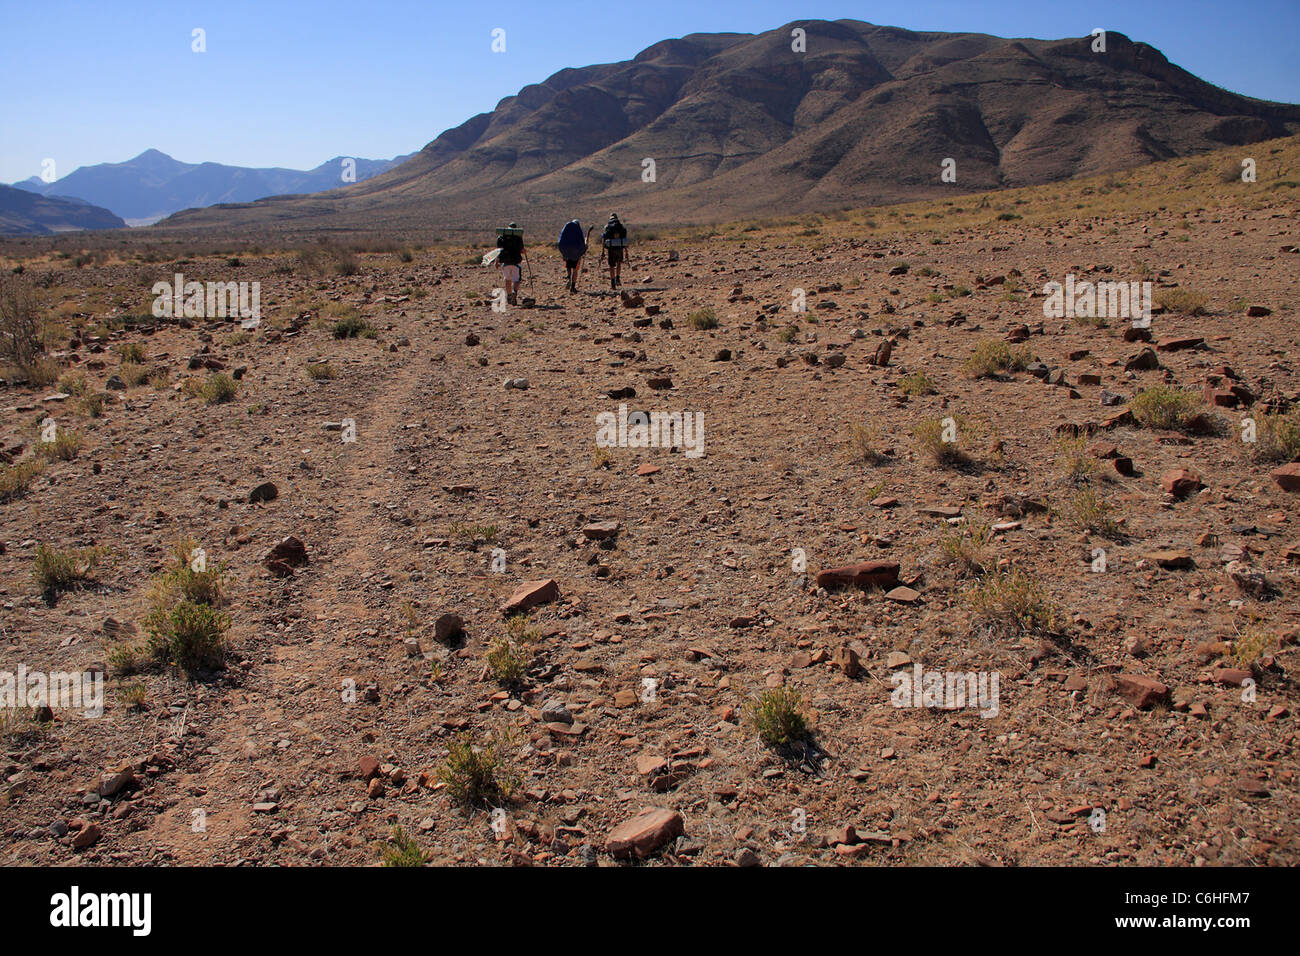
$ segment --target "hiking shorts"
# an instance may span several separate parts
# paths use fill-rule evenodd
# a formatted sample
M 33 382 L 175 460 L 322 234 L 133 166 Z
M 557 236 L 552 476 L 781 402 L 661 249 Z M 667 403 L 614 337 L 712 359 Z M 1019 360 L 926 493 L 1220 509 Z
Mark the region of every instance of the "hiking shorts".
M 504 281 L 511 283 L 519 283 L 521 276 L 521 271 L 519 265 L 504 265 L 502 268 L 502 274 Z
M 574 260 L 565 259 L 566 269 L 571 270 L 577 268 L 580 262 L 580 259 L 572 259 Z
M 607 251 L 609 265 L 614 266 L 619 265 L 623 259 L 624 249 L 617 247 L 609 247 Z

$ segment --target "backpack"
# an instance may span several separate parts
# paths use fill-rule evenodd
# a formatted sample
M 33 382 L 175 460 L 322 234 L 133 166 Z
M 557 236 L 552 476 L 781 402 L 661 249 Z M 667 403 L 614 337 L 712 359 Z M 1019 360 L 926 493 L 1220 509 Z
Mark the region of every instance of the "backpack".
M 497 247 L 502 250 L 499 260 L 502 265 L 516 265 L 521 262 L 523 251 L 522 229 L 513 229 L 503 228 L 498 230 Z
M 558 238 L 557 247 L 566 260 L 571 260 L 579 258 L 586 252 L 587 244 L 581 225 L 576 219 L 565 224 Z
M 624 225 L 619 221 L 606 227 L 602 235 L 603 244 L 607 248 L 622 248 L 627 246 L 627 231 Z

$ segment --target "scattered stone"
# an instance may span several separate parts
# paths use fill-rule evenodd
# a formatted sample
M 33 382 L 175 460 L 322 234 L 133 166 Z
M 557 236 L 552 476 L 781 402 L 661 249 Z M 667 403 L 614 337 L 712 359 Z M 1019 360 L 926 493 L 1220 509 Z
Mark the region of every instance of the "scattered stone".
M 1127 360 L 1124 367 L 1126 371 L 1154 370 L 1160 368 L 1159 360 L 1155 351 L 1149 348 L 1145 348 Z
M 1286 492 L 1300 493 L 1300 462 L 1293 462 L 1275 469 L 1269 475 L 1275 483 Z
M 542 579 L 523 583 L 517 587 L 509 599 L 501 608 L 502 613 L 508 616 L 526 611 L 541 604 L 553 602 L 558 599 L 560 594 L 557 582 L 553 579 Z
M 890 590 L 885 594 L 885 598 L 896 602 L 909 604 L 916 603 L 920 598 L 920 593 L 909 587 L 901 585 Z
M 1164 491 L 1178 498 L 1183 498 L 1205 487 L 1198 474 L 1187 469 L 1174 469 L 1164 473 L 1161 480 L 1161 484 Z
M 1190 553 L 1184 550 L 1172 549 L 1162 549 L 1149 553 L 1148 558 L 1156 563 L 1161 567 L 1168 570 L 1174 570 L 1187 569 L 1195 567 L 1195 563 Z
M 278 497 L 278 488 L 273 482 L 265 482 L 255 487 L 248 495 L 248 503 L 268 502 L 274 500 Z
M 100 838 L 102 834 L 99 826 L 94 823 L 88 823 L 82 827 L 72 839 L 72 847 L 76 850 L 82 850 L 87 848 L 97 842 Z
M 284 538 L 266 553 L 262 561 L 263 566 L 277 576 L 284 577 L 291 576 L 294 568 L 310 563 L 305 545 L 300 539 L 292 535 Z
M 1156 680 L 1138 674 L 1122 673 L 1117 676 L 1117 692 L 1124 699 L 1139 709 L 1145 709 L 1168 699 L 1170 690 L 1168 686 Z
M 899 563 L 884 561 L 869 561 L 852 565 L 832 568 L 821 571 L 816 575 L 816 582 L 818 587 L 829 589 L 853 585 L 864 589 L 876 587 L 888 590 L 898 587 L 900 582 L 898 578 L 900 567 Z
M 684 820 L 678 812 L 662 808 L 644 809 L 634 817 L 617 826 L 607 837 L 605 849 L 614 856 L 621 858 L 633 857 L 644 859 L 672 840 L 684 834 Z
M 594 540 L 605 540 L 615 537 L 620 529 L 620 523 L 615 520 L 606 520 L 587 524 L 582 529 L 582 533 L 588 538 Z
M 464 632 L 464 621 L 458 614 L 448 612 L 443 614 L 435 621 L 434 628 L 435 640 L 445 643 L 452 641 Z

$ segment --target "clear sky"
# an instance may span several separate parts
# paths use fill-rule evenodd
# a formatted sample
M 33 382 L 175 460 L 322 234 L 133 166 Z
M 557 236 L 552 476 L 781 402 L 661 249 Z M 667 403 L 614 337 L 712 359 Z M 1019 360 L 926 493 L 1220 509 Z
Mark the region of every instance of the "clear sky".
M 1300 0 L 1094 0 L 1088 3 L 1051 0 L 568 0 L 517 2 L 470 0 L 195 0 L 0 0 L 0 183 L 40 174 L 43 159 L 52 157 L 59 178 L 81 165 L 125 160 L 152 146 L 184 161 L 310 168 L 336 155 L 386 158 L 417 150 L 445 130 L 562 68 L 627 59 L 661 39 L 697 32 L 760 32 L 799 19 L 855 19 L 918 30 L 966 31 L 1013 37 L 1056 38 L 1087 35 L 1095 27 L 1117 30 L 1159 48 L 1170 60 L 1218 86 L 1260 98 L 1300 103 Z M 505 28 L 505 53 L 492 53 L 492 30 Z M 192 53 L 194 28 L 206 31 L 206 53 Z

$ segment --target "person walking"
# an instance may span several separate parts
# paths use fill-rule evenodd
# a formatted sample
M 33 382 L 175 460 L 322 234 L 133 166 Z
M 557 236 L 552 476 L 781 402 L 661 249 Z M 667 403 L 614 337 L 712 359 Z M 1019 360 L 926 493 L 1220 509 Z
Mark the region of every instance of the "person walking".
M 500 250 L 498 258 L 507 295 L 507 302 L 511 305 L 517 305 L 517 295 L 521 280 L 521 265 L 525 252 L 523 240 L 523 232 L 515 222 L 510 222 L 508 226 L 498 230 L 496 245 Z
M 624 259 L 627 242 L 627 231 L 625 227 L 619 220 L 616 214 L 612 213 L 602 234 L 602 244 L 608 257 L 608 264 L 610 277 L 611 289 L 615 289 L 621 285 L 621 266 Z
M 557 247 L 565 263 L 567 275 L 568 291 L 576 294 L 581 261 L 588 248 L 587 239 L 578 220 L 574 219 L 565 224 L 559 236 Z

